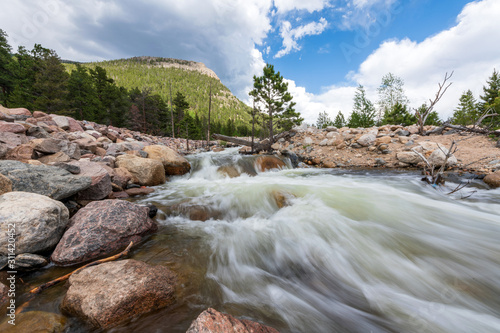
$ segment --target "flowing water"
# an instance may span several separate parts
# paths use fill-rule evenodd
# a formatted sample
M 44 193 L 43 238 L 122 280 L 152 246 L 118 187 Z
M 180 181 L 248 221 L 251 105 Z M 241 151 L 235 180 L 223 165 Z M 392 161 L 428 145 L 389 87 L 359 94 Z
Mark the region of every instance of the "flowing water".
M 141 317 L 111 330 L 115 332 L 185 332 L 194 318 L 208 307 L 267 324 L 283 332 L 500 332 L 500 190 L 479 189 L 469 198 L 461 200 L 461 194 L 446 195 L 446 189 L 434 189 L 421 181 L 417 173 L 358 171 L 354 172 L 319 169 L 287 169 L 259 173 L 253 166 L 254 158 L 239 156 L 234 149 L 219 153 L 205 153 L 190 157 L 193 168 L 192 174 L 172 178 L 170 182 L 156 188 L 156 192 L 140 199 L 138 203 L 153 203 L 159 207 L 160 230 L 131 254 L 133 258 L 153 264 L 165 265 L 177 273 L 181 283 L 176 296 L 177 301 L 170 307 Z M 33 301 L 29 307 L 57 312 L 66 286 L 58 286 Z M 52 268 L 28 278 L 31 284 L 48 280 L 50 275 L 61 275 L 65 270 Z M 172 210 L 171 207 L 198 207 L 209 219 L 204 222 L 186 218 L 192 213 L 184 209 Z M 220 165 L 233 165 L 244 174 L 231 179 L 217 172 Z M 71 318 L 72 332 L 89 332 L 93 330 Z M 287 203 L 280 209 L 276 198 L 282 198 Z

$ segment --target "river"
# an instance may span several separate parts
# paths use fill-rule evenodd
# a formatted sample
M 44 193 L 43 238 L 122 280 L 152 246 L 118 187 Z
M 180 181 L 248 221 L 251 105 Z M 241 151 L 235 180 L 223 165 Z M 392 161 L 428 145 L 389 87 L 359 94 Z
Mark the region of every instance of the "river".
M 188 157 L 194 167 L 190 174 L 173 178 L 150 195 L 137 200 L 140 204 L 153 203 L 159 207 L 160 230 L 132 252 L 131 257 L 155 265 L 165 265 L 177 273 L 181 284 L 176 294 L 177 301 L 171 307 L 141 317 L 115 328 L 110 332 L 185 332 L 194 318 L 208 307 L 240 317 L 258 321 L 285 332 L 500 332 L 500 189 L 488 190 L 480 187 L 468 198 L 462 198 L 472 193 L 471 187 L 451 195 L 445 194 L 454 187 L 435 189 L 421 181 L 416 172 L 331 170 L 323 169 L 286 169 L 230 178 L 217 173 L 218 166 L 231 165 L 253 174 L 253 157 L 238 155 L 235 148 L 219 153 L 204 153 Z M 62 285 L 46 291 L 29 304 L 31 310 L 57 311 L 66 287 Z M 201 207 L 215 217 L 203 222 L 188 219 L 185 211 L 176 216 L 164 214 L 173 205 Z M 69 269 L 49 268 L 26 278 L 33 285 L 65 273 Z M 70 319 L 71 332 L 94 332 L 76 319 Z M 280 209 L 275 198 L 277 194 L 287 202 Z

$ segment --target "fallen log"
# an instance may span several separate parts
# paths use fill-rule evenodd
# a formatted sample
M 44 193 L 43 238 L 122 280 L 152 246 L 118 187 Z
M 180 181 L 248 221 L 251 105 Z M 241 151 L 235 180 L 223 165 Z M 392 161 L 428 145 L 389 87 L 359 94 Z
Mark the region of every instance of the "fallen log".
M 213 134 L 213 138 L 219 140 L 231 142 L 240 145 L 252 147 L 252 142 L 240 138 L 227 136 L 219 134 Z M 267 144 L 267 145 L 259 143 L 254 142 L 254 152 L 257 152 L 265 150 L 270 150 L 270 145 Z
M 439 134 L 437 135 L 442 134 L 443 131 L 448 128 L 455 129 L 461 131 L 462 131 L 481 134 L 490 135 L 492 134 L 496 136 L 500 136 L 500 131 L 491 131 L 485 128 L 475 127 L 468 127 L 461 125 L 455 125 L 447 123 L 446 123 L 441 126 L 433 130 L 425 132 L 424 135 Z

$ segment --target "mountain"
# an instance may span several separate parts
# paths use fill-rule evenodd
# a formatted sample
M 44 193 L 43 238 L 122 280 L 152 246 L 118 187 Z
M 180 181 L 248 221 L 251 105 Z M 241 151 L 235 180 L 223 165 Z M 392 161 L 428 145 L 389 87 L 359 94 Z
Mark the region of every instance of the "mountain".
M 150 88 L 153 93 L 157 93 L 167 101 L 170 101 L 170 84 L 173 99 L 178 91 L 184 94 L 190 106 L 190 111 L 193 115 L 197 114 L 200 118 L 208 115 L 209 95 L 210 83 L 212 87 L 212 106 L 211 117 L 212 121 L 218 121 L 224 123 L 229 119 L 233 120 L 236 126 L 241 125 L 248 125 L 251 117 L 248 113 L 251 108 L 235 97 L 227 87 L 222 84 L 215 72 L 208 68 L 202 63 L 191 61 L 175 59 L 143 56 L 126 59 L 87 63 L 80 64 L 92 68 L 99 66 L 105 69 L 110 77 L 114 79 L 117 85 L 130 89 L 137 87 L 141 89 Z M 65 63 L 66 69 L 70 71 L 77 65 L 70 63 Z

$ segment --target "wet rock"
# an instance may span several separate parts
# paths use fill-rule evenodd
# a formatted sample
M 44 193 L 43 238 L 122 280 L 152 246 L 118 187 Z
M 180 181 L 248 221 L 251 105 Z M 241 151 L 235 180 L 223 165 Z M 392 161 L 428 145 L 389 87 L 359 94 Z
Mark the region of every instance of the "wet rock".
M 5 177 L 4 175 L 0 173 L 0 195 L 5 194 L 3 193 L 11 192 L 12 190 L 12 183 L 9 178 Z
M 24 254 L 20 254 L 15 257 L 15 269 L 22 270 L 29 270 L 43 267 L 47 265 L 48 264 L 48 260 L 44 257 L 40 255 L 28 253 L 22 253 Z
M 192 323 L 186 333 L 207 333 L 211 332 L 224 333 L 231 333 L 235 332 L 242 333 L 279 333 L 276 329 L 251 321 L 243 319 L 240 320 L 232 316 L 217 311 L 212 308 L 209 308 L 200 314 Z
M 175 151 L 165 146 L 157 145 L 151 145 L 143 148 L 144 151 L 148 153 L 148 158 L 157 160 L 161 161 L 165 169 L 166 175 L 182 175 L 187 173 L 191 170 L 191 166 L 187 160 L 182 156 Z
M 217 170 L 218 173 L 225 176 L 232 178 L 238 177 L 241 175 L 237 168 L 233 166 L 229 165 L 225 165 L 227 166 L 220 166 Z
M 73 161 L 67 164 L 79 167 L 81 171 L 79 175 L 89 177 L 91 178 L 91 185 L 87 188 L 79 192 L 78 191 L 77 200 L 100 200 L 106 198 L 112 191 L 111 178 L 108 172 L 101 164 L 93 162 L 81 160 L 79 161 Z
M 280 169 L 285 167 L 286 166 L 284 162 L 280 159 L 274 156 L 270 155 L 264 155 L 266 156 L 261 156 L 256 159 L 255 164 L 257 170 L 261 172 L 274 169 Z
M 61 304 L 61 309 L 65 312 L 80 317 L 94 326 L 101 328 L 108 328 L 142 314 L 168 306 L 174 301 L 174 295 L 176 280 L 175 274 L 164 266 L 152 266 L 136 260 L 129 259 L 120 261 L 105 263 L 87 268 L 72 275 L 69 280 L 69 288 Z
M 125 192 L 126 192 L 128 196 L 132 196 L 145 195 L 152 193 L 155 191 L 153 188 L 143 187 L 139 187 L 141 188 L 134 188 L 126 189 Z
M 396 159 L 397 157 L 398 161 L 406 164 L 417 164 L 422 161 L 418 154 L 414 152 L 400 152 L 396 154 Z
M 23 312 L 16 315 L 15 326 L 5 322 L 0 325 L 0 332 L 7 333 L 24 333 L 28 332 L 35 333 L 61 333 L 65 331 L 66 327 L 66 317 L 54 313 L 39 311 L 30 311 L 28 312 Z
M 167 216 L 171 216 L 171 215 L 175 216 L 180 215 L 184 216 L 189 219 L 195 221 L 206 221 L 210 219 L 218 219 L 222 216 L 221 212 L 207 206 L 192 204 L 188 201 L 162 208 Z
M 281 191 L 275 190 L 277 191 L 272 191 L 272 197 L 273 197 L 276 204 L 280 209 L 286 206 L 290 206 L 290 200 L 296 197 L 291 193 L 283 191 Z
M 497 188 L 500 187 L 500 170 L 499 170 L 484 177 L 483 181 L 491 187 L 493 188 Z
M 154 204 L 153 204 L 150 203 L 145 206 L 149 209 L 149 213 L 148 214 L 150 218 L 154 218 L 157 215 L 158 209 Z
M 25 127 L 20 124 L 16 123 L 7 122 L 3 121 L 0 121 L 0 132 L 9 132 L 17 134 L 24 134 L 26 130 Z
M 141 185 L 146 186 L 153 186 L 162 184 L 166 182 L 165 170 L 163 164 L 159 161 L 154 159 L 144 158 L 139 157 L 132 155 L 122 155 L 117 157 L 116 164 L 118 167 L 122 167 L 126 169 L 131 173 L 134 178 L 133 181 Z
M 51 256 L 52 261 L 57 265 L 66 266 L 85 262 L 110 255 L 117 251 L 122 250 L 132 241 L 139 242 L 144 236 L 157 230 L 157 224 L 148 217 L 149 209 L 127 201 L 115 200 L 105 200 L 101 201 L 94 201 L 78 211 L 70 220 L 68 228 Z
M 69 213 L 67 208 L 60 202 L 39 194 L 22 192 L 9 192 L 0 196 L 0 230 L 2 235 L 7 235 L 10 228 L 9 224 L 15 224 L 16 246 L 16 253 L 36 253 L 50 250 L 57 244 L 63 233 L 68 223 Z M 7 254 L 8 242 L 7 237 L 0 237 L 0 253 Z
M 27 192 L 36 193 L 47 196 L 56 200 L 61 200 L 71 196 L 87 188 L 91 185 L 91 178 L 78 176 L 73 175 L 67 171 L 54 166 L 42 165 L 31 165 L 16 161 L 0 161 L 0 172 L 5 176 L 11 180 L 13 190 Z

